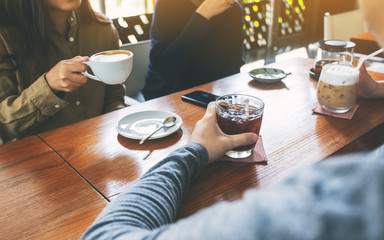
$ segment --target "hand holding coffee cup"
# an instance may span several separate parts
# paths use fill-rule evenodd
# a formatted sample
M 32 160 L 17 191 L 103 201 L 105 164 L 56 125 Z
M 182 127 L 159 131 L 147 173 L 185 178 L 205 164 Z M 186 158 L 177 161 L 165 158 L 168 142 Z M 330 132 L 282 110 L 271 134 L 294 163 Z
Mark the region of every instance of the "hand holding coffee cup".
M 47 82 L 51 89 L 55 92 L 63 91 L 64 92 L 71 92 L 76 90 L 87 82 L 87 77 L 82 74 L 80 74 L 86 70 L 86 66 L 84 62 L 89 60 L 89 57 L 84 57 L 78 56 L 70 59 L 63 60 L 59 62 L 50 70 L 46 73 L 45 78 Z
M 129 51 L 123 50 L 110 50 L 97 53 L 91 56 L 88 62 L 83 62 L 90 67 L 95 75 L 90 74 L 86 71 L 83 72 L 84 75 L 92 79 L 103 82 L 110 85 L 123 83 L 131 73 L 133 64 L 133 53 Z

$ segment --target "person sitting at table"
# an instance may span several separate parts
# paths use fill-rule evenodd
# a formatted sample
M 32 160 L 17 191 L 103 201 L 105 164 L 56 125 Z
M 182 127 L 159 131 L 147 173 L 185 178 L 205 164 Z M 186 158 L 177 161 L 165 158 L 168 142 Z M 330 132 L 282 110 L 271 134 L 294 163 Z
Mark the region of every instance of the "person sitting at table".
M 244 62 L 242 58 L 244 33 L 243 32 L 243 12 L 240 4 L 234 0 L 158 0 L 155 7 L 150 34 L 151 38 L 150 59 L 143 94 L 146 100 L 158 97 L 225 77 L 239 72 Z
M 225 135 L 217 125 L 214 103 L 210 103 L 205 115 L 197 124 L 188 144 L 172 153 L 167 157 L 156 164 L 128 189 L 122 193 L 107 206 L 83 236 L 84 239 L 232 239 L 384 239 L 384 192 L 382 187 L 384 182 L 384 147 L 375 153 L 350 155 L 324 161 L 299 171 L 267 190 L 248 190 L 242 199 L 232 202 L 223 202 L 204 209 L 190 216 L 175 222 L 175 218 L 191 183 L 207 165 L 224 155 L 226 151 L 238 146 L 254 143 L 258 137 L 251 132 L 238 135 Z
M 364 64 L 360 67 L 359 78 L 358 94 L 359 96 L 360 97 L 369 99 L 380 98 L 384 97 L 384 80 L 380 80 L 378 81 L 372 79 L 372 78 L 367 71 L 365 66 Z
M 83 62 L 88 61 L 88 56 L 100 51 L 119 48 L 119 35 L 109 19 L 93 11 L 88 0 L 74 0 L 70 1 L 52 0 L 33 0 L 27 1 L 1 0 L 0 5 L 0 144 L 76 122 L 124 107 L 124 97 L 125 91 L 123 85 L 107 85 L 98 81 L 89 80 L 80 73 L 86 71 L 86 66 Z
M 382 12 L 376 10 L 378 9 L 382 9 L 382 6 L 384 6 L 384 0 L 368 0 L 364 2 L 360 0 L 360 8 L 369 27 L 373 35 L 381 46 L 384 47 L 384 29 L 383 25 L 384 19 Z M 363 63 L 360 69 L 359 82 L 359 95 L 360 97 L 372 99 L 373 98 L 379 98 L 384 97 L 384 80 L 378 81 L 373 80 L 368 73 Z
M 197 178 L 200 171 L 208 164 L 221 157 L 225 152 L 238 146 L 250 144 L 256 141 L 257 135 L 250 133 L 235 135 L 225 135 L 217 125 L 214 103 L 209 103 L 205 116 L 197 124 L 187 145 L 173 152 L 150 169 L 133 185 L 114 199 L 102 212 L 92 225 L 83 235 L 83 239 L 203 239 L 338 239 L 384 239 L 384 163 L 384 145 L 372 152 L 348 155 L 326 160 L 300 170 L 279 183 L 266 190 L 248 190 L 242 199 L 232 202 L 223 202 L 204 209 L 186 218 L 174 222 L 177 212 L 192 181 Z M 383 4 L 384 0 L 361 0 L 360 4 L 374 5 L 376 10 Z M 376 22 L 384 22 L 384 15 L 379 15 Z M 381 37 L 380 45 L 384 46 L 384 32 Z

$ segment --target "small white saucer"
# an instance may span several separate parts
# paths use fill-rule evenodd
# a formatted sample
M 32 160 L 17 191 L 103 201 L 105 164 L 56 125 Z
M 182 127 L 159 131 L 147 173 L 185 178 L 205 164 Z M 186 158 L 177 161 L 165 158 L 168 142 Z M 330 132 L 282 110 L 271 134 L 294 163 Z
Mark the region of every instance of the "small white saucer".
M 181 126 L 183 122 L 181 118 L 177 114 L 169 112 L 152 110 L 154 111 L 146 111 L 136 112 L 128 115 L 122 118 L 117 124 L 116 128 L 119 134 L 123 136 L 128 138 L 140 140 L 145 137 L 156 129 L 161 126 L 164 119 L 170 116 L 176 117 L 176 121 L 175 125 L 169 128 L 163 128 L 153 135 L 149 140 L 157 139 L 165 137 L 177 131 Z

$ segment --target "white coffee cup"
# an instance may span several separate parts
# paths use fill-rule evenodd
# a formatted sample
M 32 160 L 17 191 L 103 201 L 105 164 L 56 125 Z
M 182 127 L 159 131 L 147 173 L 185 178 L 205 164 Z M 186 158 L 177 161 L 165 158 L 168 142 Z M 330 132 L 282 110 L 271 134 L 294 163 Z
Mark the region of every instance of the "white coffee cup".
M 131 73 L 133 64 L 133 53 L 129 51 L 123 50 L 110 50 L 97 53 L 91 56 L 88 62 L 83 62 L 90 67 L 95 75 L 90 74 L 86 70 L 83 74 L 88 77 L 95 80 L 103 82 L 110 85 L 123 83 Z

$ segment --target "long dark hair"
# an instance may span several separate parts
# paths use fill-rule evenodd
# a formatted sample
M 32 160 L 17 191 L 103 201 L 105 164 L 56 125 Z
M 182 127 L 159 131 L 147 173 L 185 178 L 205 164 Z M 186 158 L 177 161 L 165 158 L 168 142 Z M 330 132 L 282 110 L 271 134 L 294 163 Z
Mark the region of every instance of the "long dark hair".
M 57 50 L 49 36 L 49 34 L 54 25 L 42 0 L 0 0 L 0 26 L 12 27 L 18 30 L 21 35 L 25 49 L 20 53 L 17 54 L 23 56 L 30 54 L 38 63 L 42 70 L 46 70 L 54 64 L 53 59 L 56 59 L 57 54 Z M 82 21 L 95 21 L 104 22 L 108 20 L 102 18 L 94 12 L 88 0 L 82 0 L 81 5 L 78 10 L 82 16 Z M 10 56 L 16 58 L 21 56 Z

